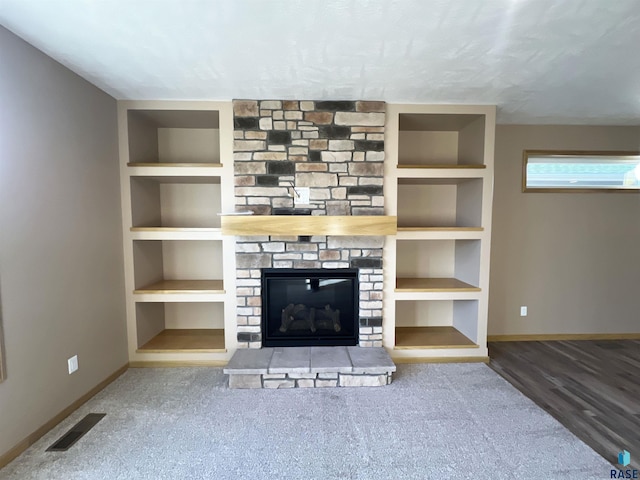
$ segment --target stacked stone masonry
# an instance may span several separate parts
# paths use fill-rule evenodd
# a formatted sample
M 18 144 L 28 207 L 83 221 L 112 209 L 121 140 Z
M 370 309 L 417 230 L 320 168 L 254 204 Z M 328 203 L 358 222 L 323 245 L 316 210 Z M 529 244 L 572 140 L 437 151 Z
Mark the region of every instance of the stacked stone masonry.
M 362 386 L 366 387 L 381 386 L 387 385 L 392 383 L 392 372 L 373 374 L 318 373 L 256 374 L 229 374 L 229 387 L 235 389 L 248 389 L 265 388 L 269 389 L 302 388 L 343 387 L 358 387 Z
M 354 101 L 235 100 L 234 105 L 234 150 L 235 202 L 237 210 L 250 210 L 259 215 L 271 215 L 274 208 L 294 208 L 295 187 L 309 187 L 310 200 L 307 206 L 313 215 L 384 215 L 384 198 L 383 193 L 385 102 Z M 238 343 L 240 348 L 261 348 L 261 268 L 359 268 L 360 346 L 382 346 L 382 250 L 385 237 L 352 237 L 314 236 L 304 242 L 283 232 L 282 236 L 236 237 Z

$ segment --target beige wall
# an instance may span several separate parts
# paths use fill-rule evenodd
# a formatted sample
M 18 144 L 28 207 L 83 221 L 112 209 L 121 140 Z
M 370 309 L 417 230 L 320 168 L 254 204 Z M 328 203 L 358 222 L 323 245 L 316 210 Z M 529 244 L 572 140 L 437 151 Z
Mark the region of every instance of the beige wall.
M 640 150 L 640 129 L 631 127 L 541 126 L 498 126 L 496 134 L 495 173 L 488 335 L 514 334 L 595 333 L 640 333 L 640 316 L 638 308 L 638 293 L 640 286 L 640 194 L 620 193 L 558 194 L 521 192 L 522 149 Z M 528 306 L 528 317 L 519 317 L 521 304 Z
M 0 243 L 0 291 L 5 337 L 7 379 L 0 384 L 0 455 L 111 374 L 127 362 L 116 118 L 115 100 L 2 28 L 0 28 Z M 67 372 L 67 357 L 79 355 L 79 371 L 70 376 Z

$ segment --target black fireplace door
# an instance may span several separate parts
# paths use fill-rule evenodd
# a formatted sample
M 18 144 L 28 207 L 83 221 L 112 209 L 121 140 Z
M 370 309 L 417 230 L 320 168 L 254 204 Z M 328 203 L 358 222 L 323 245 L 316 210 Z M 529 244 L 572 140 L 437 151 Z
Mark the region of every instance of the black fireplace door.
M 262 269 L 262 319 L 263 347 L 283 346 L 333 346 L 356 345 L 358 334 L 358 278 L 357 269 Z

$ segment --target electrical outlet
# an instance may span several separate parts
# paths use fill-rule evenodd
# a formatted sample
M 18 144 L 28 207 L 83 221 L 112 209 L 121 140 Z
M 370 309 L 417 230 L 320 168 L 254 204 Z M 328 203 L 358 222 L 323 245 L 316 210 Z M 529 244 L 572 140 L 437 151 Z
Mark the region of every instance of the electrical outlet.
M 68 370 L 69 374 L 71 374 L 78 370 L 79 367 L 78 362 L 78 357 L 79 356 L 75 355 L 74 356 L 68 359 Z
M 527 316 L 528 312 L 527 306 L 521 306 L 520 309 L 520 316 L 523 317 Z
M 310 199 L 310 191 L 309 187 L 295 187 L 296 194 L 294 197 L 294 205 L 309 205 Z

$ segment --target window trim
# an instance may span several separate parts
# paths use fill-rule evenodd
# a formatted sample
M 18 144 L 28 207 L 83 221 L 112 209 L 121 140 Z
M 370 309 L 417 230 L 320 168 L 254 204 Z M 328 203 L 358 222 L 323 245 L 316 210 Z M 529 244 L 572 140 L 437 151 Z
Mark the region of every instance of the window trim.
M 640 156 L 640 152 L 636 151 L 592 151 L 570 150 L 523 150 L 522 179 L 522 192 L 525 193 L 636 193 L 640 193 L 640 187 L 636 188 L 566 188 L 560 187 L 556 188 L 548 187 L 527 187 L 527 168 L 529 156 L 544 156 L 555 157 L 559 159 L 567 157 L 571 158 L 585 156 L 598 156 L 614 158 L 636 157 Z

